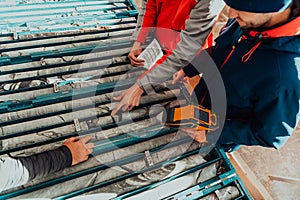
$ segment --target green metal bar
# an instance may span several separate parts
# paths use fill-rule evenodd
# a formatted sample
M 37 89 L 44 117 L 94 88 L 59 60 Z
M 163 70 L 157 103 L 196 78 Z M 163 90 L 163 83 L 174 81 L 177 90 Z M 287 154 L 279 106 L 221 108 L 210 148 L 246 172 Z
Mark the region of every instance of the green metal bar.
M 114 179 L 103 182 L 100 183 L 74 192 L 55 198 L 54 200 L 62 200 L 77 196 L 106 186 L 112 184 L 126 179 L 137 175 L 144 172 L 149 171 L 162 166 L 165 164 L 171 163 L 188 157 L 194 155 L 198 153 L 198 149 L 193 151 L 192 151 L 184 154 L 180 156 L 178 156 L 167 161 L 158 163 L 152 166 L 145 169 L 130 173 L 121 177 L 114 178 Z M 179 141 L 176 141 L 168 145 L 177 146 L 185 143 L 188 141 L 190 141 L 190 138 L 186 138 L 188 139 L 183 139 Z M 150 151 L 151 154 L 154 151 Z M 201 167 L 205 166 L 203 165 L 199 166 Z M 188 173 L 192 173 L 192 171 Z M 164 147 L 163 145 L 162 148 Z M 155 183 L 158 184 L 160 183 Z M 155 184 L 150 184 L 153 185 Z
M 138 143 L 143 142 L 163 136 L 172 133 L 176 131 L 176 129 L 169 129 L 165 128 L 160 130 L 152 131 L 149 130 L 156 128 L 161 128 L 161 126 L 154 126 L 152 127 L 145 129 L 147 130 L 138 131 L 129 135 L 127 134 L 120 135 L 112 138 L 102 140 L 94 143 L 95 146 L 93 155 L 97 155 L 102 154 L 111 151 L 130 146 Z M 135 135 L 140 137 L 134 137 L 131 135 Z M 141 137 L 144 136 L 147 135 L 150 137 Z M 112 146 L 111 143 L 115 143 Z
M 117 124 L 113 123 L 115 124 L 109 124 L 101 127 L 95 128 L 88 130 L 78 132 L 74 132 L 67 134 L 64 135 L 60 137 L 43 141 L 25 145 L 20 146 L 9 149 L 4 150 L 0 151 L 0 155 L 3 155 L 19 151 L 40 146 L 50 144 L 59 141 L 75 136 L 82 136 L 94 133 L 99 132 L 103 130 L 108 130 L 108 129 L 117 127 L 118 125 L 122 125 L 122 123 Z M 144 117 L 142 118 L 138 118 L 141 120 L 145 119 Z M 128 123 L 128 121 L 124 121 L 123 124 L 126 123 Z
M 119 196 L 113 199 L 115 200 L 119 200 L 132 196 L 150 189 L 152 189 L 156 187 L 174 180 L 181 177 L 185 176 L 189 174 L 197 171 L 221 160 L 221 158 L 217 158 L 217 159 L 212 160 L 205 163 L 201 164 L 197 166 L 182 172 L 171 177 L 163 180 L 159 182 L 155 183 L 152 184 L 135 190 Z
M 4 113 L 26 109 L 30 108 L 43 106 L 45 105 L 63 102 L 71 100 L 74 98 L 80 99 L 81 98 L 88 97 L 91 95 L 97 95 L 104 94 L 110 92 L 112 92 L 115 88 L 116 90 L 116 82 L 111 82 L 113 83 L 108 83 L 99 85 L 95 87 L 81 88 L 76 90 L 72 90 L 63 92 L 59 92 L 54 94 L 49 94 L 40 96 L 32 100 L 25 101 L 16 103 L 12 102 L 0 104 L 0 113 Z M 135 79 L 131 79 L 126 79 L 126 82 L 120 82 L 120 85 L 118 85 L 118 88 L 127 87 L 135 83 Z
M 33 30 L 29 31 L 23 30 L 16 30 L 16 35 L 20 36 L 27 35 L 31 35 L 45 33 L 51 33 L 55 32 L 56 33 L 60 32 L 73 31 L 80 31 L 81 29 L 85 29 L 94 28 L 95 30 L 95 26 L 101 27 L 118 25 L 134 23 L 136 23 L 136 20 L 129 20 L 127 21 L 110 22 L 106 22 L 106 23 L 102 21 L 100 25 L 98 22 L 90 25 L 77 26 L 73 26 L 60 28 L 54 28 L 50 30 L 46 29 L 50 25 L 44 25 L 45 29 L 39 30 Z M 43 36 L 43 38 L 47 38 L 54 37 L 56 36 Z M 62 36 L 63 38 L 63 35 L 59 35 Z
M 47 126 L 36 129 L 20 132 L 6 135 L 0 136 L 0 140 L 8 139 L 12 138 L 17 137 L 28 135 L 30 134 L 44 131 L 69 125 L 74 124 L 73 120 L 68 122 L 66 122 L 58 124 Z M 17 148 L 9 149 L 6 151 L 0 151 L 0 154 L 4 154 L 9 153 L 26 149 L 27 145 L 23 146 L 18 146 Z M 111 113 L 106 113 L 104 114 L 103 114 L 91 117 L 88 117 L 80 119 L 80 120 L 85 121 L 89 120 L 94 119 L 94 117 L 100 118 L 101 117 L 109 116 L 110 114 Z M 105 128 L 105 126 L 103 127 L 98 127 L 102 129 L 101 130 Z M 36 143 L 33 144 L 36 146 Z M 8 151 L 10 152 L 7 152 Z
M 119 125 L 125 124 L 129 122 L 128 121 L 124 121 L 124 122 L 117 125 L 118 124 L 109 124 L 105 126 L 100 127 L 78 132 L 74 132 L 67 134 L 64 135 L 60 137 L 54 138 L 47 140 L 39 142 L 36 142 L 31 144 L 23 145 L 16 147 L 0 151 L 0 155 L 3 155 L 15 152 L 24 150 L 30 148 L 32 148 L 49 144 L 67 139 L 74 136 L 78 136 L 78 135 L 82 136 L 95 133 L 100 131 L 109 129 L 112 127 L 116 127 Z M 103 152 L 103 150 L 99 150 L 95 149 L 95 152 L 99 152 Z M 148 129 L 149 131 L 155 127 L 157 126 L 153 126 Z M 144 117 L 140 117 L 142 118 L 138 118 L 141 120 L 145 119 Z M 22 135 L 18 135 L 16 136 L 20 136 Z M 136 133 L 135 133 L 136 135 L 138 134 Z M 96 155 L 95 153 L 93 154 Z
M 129 3 L 130 6 L 132 10 L 134 10 L 138 11 L 139 10 L 134 2 L 135 1 L 129 0 L 126 2 Z
M 0 92 L 0 95 L 14 94 L 17 93 L 29 91 L 38 90 L 48 88 L 52 88 L 55 86 L 52 84 L 49 84 L 45 85 L 37 86 L 26 88 L 20 88 L 16 90 L 12 90 Z M 44 69 L 56 68 L 61 67 L 69 66 L 73 65 L 80 64 L 84 61 L 82 60 L 80 61 L 79 61 L 68 63 L 57 64 L 45 66 Z M 107 68 L 115 67 L 118 65 L 125 65 L 130 63 L 124 62 L 120 63 L 112 64 L 108 66 L 106 65 L 97 66 L 89 68 L 86 69 L 90 70 L 93 70 Z M 106 57 L 102 57 L 98 59 L 97 60 L 101 60 L 109 59 L 112 57 L 108 56 Z M 91 60 L 86 60 L 85 63 L 92 62 Z M 13 69 L 14 73 L 24 72 L 25 71 L 21 71 L 15 72 Z M 35 70 L 39 70 L 41 68 L 37 67 L 39 68 Z M 97 61 L 95 60 L 97 59 L 94 60 L 93 58 L 93 61 Z M 1 108 L 1 103 L 0 106 Z M 9 72 L 8 74 L 10 74 Z
M 42 21 L 43 20 L 55 19 L 56 20 L 58 16 L 65 15 L 74 14 L 78 14 L 78 16 L 83 13 L 89 15 L 91 15 L 95 13 L 95 12 L 99 12 L 116 11 L 128 8 L 125 6 L 121 6 L 117 7 L 111 7 L 99 9 L 89 10 L 90 9 L 79 11 L 75 11 L 76 7 L 71 11 L 64 11 L 49 13 L 52 9 L 45 10 L 49 12 L 45 13 L 39 14 L 30 13 L 32 14 L 24 13 L 23 15 L 19 15 L 9 16 L 9 19 L 13 21 L 13 19 L 20 19 L 18 18 L 24 19 L 29 18 L 30 21 L 30 18 L 35 18 L 40 17 Z M 4 16 L 1 16 L 1 12 L 0 14 L 0 18 Z M 62 9 L 60 6 L 59 9 Z M 7 22 L 10 23 L 12 22 Z M 97 6 L 96 4 L 95 6 Z M 6 14 L 5 12 L 4 14 Z M 1 22 L 0 24 L 2 24 Z
M 38 142 L 37 142 L 30 144 L 20 146 L 13 148 L 0 151 L 0 155 L 3 155 L 13 153 L 19 151 L 21 151 L 27 149 L 41 146 L 57 142 L 67 139 L 71 138 L 69 137 L 74 137 L 78 136 L 78 133 L 76 132 L 68 134 L 55 138 L 52 138 L 44 141 Z M 0 198 L 1 200 L 1 195 Z
M 32 192 L 51 186 L 57 184 L 71 180 L 77 178 L 84 176 L 103 170 L 107 169 L 114 166 L 119 166 L 123 165 L 137 161 L 144 158 L 143 154 L 137 154 L 125 158 L 120 160 L 114 161 L 107 164 L 102 165 L 82 171 L 71 174 L 67 176 L 62 177 L 45 182 L 23 189 L 17 190 L 17 191 L 2 195 L 0 195 L 0 199 L 7 199 L 15 197 Z M 186 143 L 187 141 L 183 139 L 184 140 L 177 141 L 173 143 L 169 144 L 169 148 L 175 146 Z M 151 154 L 159 151 L 165 147 L 165 145 L 161 145 L 163 146 L 160 146 L 150 150 Z M 176 160 L 180 158 L 178 157 L 173 159 Z
M 44 114 L 41 114 L 33 116 L 17 119 L 8 121 L 0 122 L 0 127 L 11 125 L 15 124 L 22 123 L 39 119 L 50 117 L 63 114 L 70 113 L 75 111 L 87 109 L 97 107 L 101 105 L 107 104 L 110 103 L 110 100 L 108 100 L 101 102 L 97 103 L 94 105 L 87 105 L 74 108 L 52 112 Z M 0 136 L 0 139 L 1 140 L 5 139 L 6 138 L 1 138 L 4 136 Z
M 31 148 L 44 145 L 63 140 L 70 137 L 78 135 L 86 135 L 104 130 L 106 130 L 120 126 L 125 125 L 132 121 L 139 121 L 143 120 L 148 119 L 148 116 L 142 116 L 135 119 L 127 120 L 122 121 L 117 124 L 117 123 L 110 124 L 96 128 L 88 130 L 67 134 L 62 137 L 57 138 L 44 141 L 40 142 L 38 142 L 27 145 L 20 146 L 13 148 L 0 151 L 0 155 L 2 155 L 19 151 L 29 148 Z M 4 139 L 8 139 L 12 137 L 17 137 L 27 135 L 29 134 L 60 127 L 61 126 L 70 125 L 68 124 L 73 124 L 73 122 L 68 122 L 45 127 L 28 131 L 20 132 L 12 134 L 1 136 L 0 140 Z M 98 117 L 102 117 L 111 115 L 109 113 L 111 112 L 96 116 Z M 81 119 L 81 120 L 85 121 L 89 119 L 92 119 L 94 117 L 87 117 L 89 118 Z M 161 101 L 166 101 L 164 100 L 159 100 L 151 103 L 161 103 Z M 146 103 L 144 106 L 147 105 Z M 138 135 L 137 132 L 136 135 Z M 153 128 L 152 126 L 151 129 Z
M 218 148 L 218 152 L 217 150 L 218 155 L 223 157 L 224 158 L 224 162 L 226 162 L 226 165 L 225 165 L 228 169 L 233 170 L 235 171 L 233 166 L 226 154 L 223 149 L 219 146 L 217 146 Z
M 212 179 L 201 183 L 190 188 L 185 190 L 169 196 L 163 199 L 163 200 L 167 200 L 174 199 L 172 200 L 182 199 L 189 200 L 198 199 L 215 191 L 223 188 L 230 184 L 236 180 L 237 176 L 235 173 L 232 173 L 224 179 L 221 177 L 219 175 Z
M 0 14 L 25 12 L 28 12 L 28 9 L 30 9 L 30 12 L 39 11 L 46 10 L 44 11 L 54 10 L 71 9 L 82 8 L 86 7 L 97 6 L 114 5 L 114 3 L 122 3 L 126 4 L 128 2 L 126 1 L 120 1 L 100 2 L 96 4 L 90 4 L 82 3 L 82 1 L 77 1 L 82 4 L 74 4 L 74 2 L 69 2 L 71 3 L 66 4 L 66 2 L 55 2 L 57 3 L 52 2 L 47 2 L 47 4 L 44 3 L 40 4 L 35 8 L 34 7 L 35 4 L 32 3 L 27 5 L 21 5 L 25 8 L 19 9 L 11 9 L 11 10 L 6 7 L 5 6 L 5 10 L 2 10 L 0 7 Z M 17 5 L 14 5 L 9 8 L 16 8 L 19 6 Z M 52 3 L 53 6 L 50 6 L 51 4 Z M 43 6 L 45 7 L 40 7 Z M 32 8 L 27 8 L 30 7 Z
M 199 199 L 203 197 L 204 195 L 208 195 L 212 193 L 217 190 L 222 189 L 226 187 L 231 185 L 237 187 L 237 188 L 239 191 L 239 197 L 236 197 L 235 200 L 243 199 L 244 200 L 253 200 L 253 199 L 246 189 L 241 187 L 241 182 L 238 181 L 239 177 L 236 175 L 232 177 L 230 177 L 225 181 L 229 181 L 226 183 L 221 183 L 205 189 L 194 194 L 194 195 L 184 199 L 190 200 L 195 199 Z
M 8 139 L 10 138 L 23 136 L 42 131 L 49 130 L 53 128 L 56 128 L 68 125 L 73 124 L 73 121 L 69 121 L 71 122 L 66 122 L 49 126 L 44 127 L 37 129 L 20 132 L 7 135 L 0 136 L 0 140 Z M 99 127 L 95 129 L 91 129 L 87 131 L 83 131 L 79 133 L 77 132 L 72 133 L 68 134 L 65 135 L 64 138 L 56 138 L 59 140 L 58 141 L 77 135 L 85 135 L 97 132 L 108 129 L 112 127 L 115 127 L 119 125 L 125 125 L 129 122 L 125 120 L 125 121 L 121 122 L 117 125 L 118 124 L 110 124 L 106 126 Z M 19 151 L 29 148 L 35 147 L 56 142 L 57 140 L 53 141 L 54 140 L 47 140 L 39 143 L 32 143 L 34 144 L 20 146 L 13 148 L 0 151 L 0 155 L 2 155 Z M 70 112 L 74 111 L 74 109 L 70 110 L 61 111 L 47 114 L 24 118 L 7 122 L 1 122 L 0 126 L 3 126 L 9 124 L 13 124 L 20 123 L 25 121 L 29 121 L 32 119 L 38 119 L 46 117 L 43 115 L 46 115 L 47 117 L 52 116 L 60 112 Z M 138 107 L 136 109 L 141 108 L 139 107 L 151 106 L 151 104 L 158 104 L 167 101 L 171 101 L 176 99 L 176 97 L 171 97 L 169 98 L 155 101 L 150 103 L 142 104 Z M 105 113 L 100 115 L 94 116 L 98 118 L 108 116 L 110 115 L 110 111 L 109 113 Z M 132 120 L 139 121 L 148 118 L 148 116 L 144 117 L 143 116 Z M 93 119 L 95 117 L 88 117 L 86 118 L 80 119 L 80 121 L 86 121 L 90 119 Z M 99 105 L 104 104 L 106 103 L 104 102 L 100 102 L 102 103 L 98 103 Z M 88 105 L 85 107 L 93 107 L 93 105 Z M 79 110 L 79 108 L 75 108 L 75 110 Z M 95 146 L 99 145 L 96 142 Z M 157 126 L 161 128 L 161 125 Z M 136 134 L 139 135 L 141 134 Z
M 6 9 L 10 7 L 25 7 L 24 9 L 30 6 L 41 5 L 41 6 L 50 5 L 50 6 L 53 5 L 57 5 L 58 3 L 61 4 L 73 4 L 77 2 L 79 3 L 83 3 L 85 4 L 89 2 L 99 2 L 99 0 L 71 0 L 73 1 L 56 2 L 46 2 L 48 3 L 42 2 L 43 3 L 38 2 L 34 2 L 25 4 L 21 3 L 17 4 L 9 5 L 3 3 L 2 5 L 0 2 L 1 7 L 5 8 Z M 107 3 L 107 1 L 104 1 L 104 3 Z M 91 5 L 93 5 L 92 3 Z
M 44 85 L 31 87 L 25 88 L 20 88 L 16 90 L 14 90 L 4 91 L 0 92 L 0 95 L 14 94 L 24 92 L 36 90 L 39 90 L 48 88 L 52 88 L 54 87 L 53 84 L 47 84 L 49 85 Z M 0 103 L 0 114 L 1 112 L 1 108 L 3 103 Z
M 37 61 L 41 59 L 42 58 L 48 58 L 61 57 L 69 55 L 80 55 L 90 53 L 91 51 L 96 52 L 100 52 L 109 50 L 113 50 L 122 48 L 126 48 L 132 45 L 130 41 L 123 41 L 125 42 L 120 42 L 117 44 L 101 44 L 101 46 L 97 45 L 91 45 L 83 47 L 78 48 L 71 48 L 62 50 L 54 51 L 48 51 L 37 53 L 32 53 L 30 56 L 30 57 L 33 61 Z
M 214 191 L 225 187 L 231 184 L 240 178 L 235 174 L 235 170 L 225 153 L 221 148 L 217 146 L 218 147 L 214 148 L 213 154 L 218 157 L 222 157 L 223 159 L 222 167 L 224 167 L 227 171 L 213 178 L 202 183 L 185 190 L 173 195 L 164 198 L 164 200 L 170 200 L 183 199 L 183 198 L 187 200 L 198 199 Z M 238 199 L 246 197 L 245 199 L 249 200 L 248 199 L 250 195 L 248 193 L 247 195 L 247 190 L 242 185 L 241 187 L 237 184 L 236 186 L 238 187 L 240 192 L 241 192 L 241 196 Z M 194 194 L 192 195 L 187 195 L 189 194 Z M 243 183 L 238 183 L 241 184 Z M 197 191 L 199 192 L 194 192 Z
M 72 121 L 68 121 L 70 122 L 66 122 L 48 126 L 43 127 L 36 129 L 19 132 L 11 134 L 5 135 L 0 136 L 0 140 L 8 139 L 12 138 L 17 137 L 28 135 L 30 134 L 48 130 L 69 125 L 75 123 Z M 40 119 L 46 117 L 43 115 L 52 116 L 58 113 L 59 112 L 55 112 L 53 113 L 47 114 L 31 117 L 23 119 L 13 120 L 15 121 L 10 121 L 7 123 L 12 124 L 21 123 L 27 121 L 31 121 L 29 120 L 33 118 L 36 119 Z M 110 112 L 106 112 L 108 113 L 99 114 L 99 115 L 78 119 L 81 121 L 86 121 L 96 118 L 94 117 L 99 118 L 103 117 L 110 116 Z M 26 148 L 26 144 L 25 146 L 20 146 L 17 148 L 11 149 L 4 151 L 0 151 L 0 155 L 17 151 L 22 150 Z M 161 100 L 150 102 L 153 104 L 158 104 L 166 101 L 170 101 L 176 99 L 176 97 L 172 97 L 162 100 Z M 107 129 L 105 125 L 104 127 L 100 127 L 96 130 L 103 130 Z M 142 104 L 137 108 L 141 107 L 150 106 L 147 104 Z M 125 120 L 125 121 L 119 123 L 119 125 L 125 124 L 129 122 Z M 69 109 L 70 113 L 74 111 L 74 109 Z M 112 124 L 107 126 L 110 126 L 108 127 L 114 126 L 117 124 Z M 98 104 L 101 105 L 105 103 L 106 102 L 102 102 Z M 69 110 L 64 110 L 66 111 L 60 111 L 65 113 Z M 141 118 L 136 118 L 139 119 L 144 119 L 144 117 L 139 117 Z M 93 107 L 95 105 L 89 105 L 89 107 Z M 7 124 L 4 122 L 0 124 L 3 126 L 2 124 Z M 78 110 L 77 107 L 76 110 Z
M 12 40 L 0 41 L 0 44 L 4 44 L 19 43 L 31 41 L 42 40 L 44 40 L 56 38 L 73 37 L 86 35 L 95 34 L 108 33 L 125 30 L 132 29 L 136 28 L 134 27 L 136 26 L 132 26 L 130 27 L 111 27 L 110 29 L 106 30 L 98 30 L 96 29 L 91 31 L 79 33 L 65 33 L 61 35 L 51 36 L 46 36 L 35 38 L 20 39 L 16 40 Z M 119 25 L 124 24 L 135 23 L 135 21 L 128 21 L 128 23 L 126 22 L 120 22 L 109 24 L 112 25 Z M 11 33 L 7 34 L 0 34 L 0 37 L 13 37 L 13 34 Z M 82 28 L 94 28 L 94 26 L 79 26 Z M 29 33 L 33 34 L 38 33 L 40 33 L 34 31 Z M 20 32 L 18 35 L 22 35 Z
M 98 21 L 114 19 L 119 19 L 123 18 L 134 17 L 137 13 L 133 11 L 124 11 L 126 12 L 112 14 L 108 14 L 95 16 L 85 16 L 84 18 L 81 16 L 69 16 L 62 18 L 55 18 L 53 20 L 49 21 L 54 23 L 46 23 L 45 22 L 46 19 L 36 20 L 30 20 L 30 26 L 39 26 L 39 25 L 44 23 L 45 25 L 47 24 L 48 26 L 52 25 L 63 24 L 71 24 L 81 22 Z M 0 22 L 0 28 L 2 24 L 3 27 L 13 28 L 17 26 L 20 26 L 24 24 L 24 21 L 20 21 L 22 22 Z
M 38 52 L 30 54 L 29 56 L 23 56 L 6 58 L 10 60 L 8 61 L 11 65 L 15 64 L 28 63 L 26 62 L 38 61 L 42 58 L 53 58 L 62 57 L 70 55 L 74 56 L 75 55 L 89 54 L 88 53 L 92 52 L 90 51 L 97 52 L 107 51 L 107 49 L 112 50 L 114 50 L 122 48 L 128 48 L 132 45 L 130 41 L 123 41 L 125 42 L 120 42 L 117 44 L 104 44 L 100 46 L 98 45 L 90 45 L 82 47 L 63 49 L 64 50 L 50 51 Z
M 87 42 L 95 41 L 106 40 L 110 38 L 112 38 L 112 36 L 108 35 L 107 36 L 103 36 L 98 38 L 90 38 L 86 39 L 74 40 L 63 42 L 56 42 L 40 44 L 36 45 L 32 45 L 17 47 L 5 48 L 0 51 L 4 52 L 7 52 L 20 50 L 29 49 L 45 47 L 60 46 L 70 44 L 82 43 Z M 121 34 L 119 35 L 113 36 L 114 39 L 118 38 L 122 38 L 131 36 L 131 34 L 127 33 L 123 34 Z
M 60 200 L 69 198 L 83 194 L 100 188 L 114 183 L 118 182 L 145 172 L 162 166 L 162 164 L 170 163 L 190 156 L 195 154 L 198 153 L 198 149 L 188 153 L 186 153 L 181 156 L 177 157 L 177 159 L 172 159 L 165 163 L 160 163 L 139 171 L 131 173 L 127 175 L 120 177 L 104 182 L 73 192 L 69 194 L 65 195 L 55 198 L 55 200 Z M 213 160 L 203 164 L 197 166 L 180 173 L 173 176 L 169 178 L 163 180 L 143 187 L 119 196 L 113 199 L 117 200 L 129 197 L 147 190 L 151 189 L 160 185 L 164 184 L 181 177 L 194 172 L 218 161 L 220 158 Z
M 111 54 L 111 55 L 95 58 L 83 60 L 78 60 L 65 63 L 61 63 L 53 64 L 42 66 L 34 67 L 30 67 L 22 69 L 23 68 L 18 69 L 14 69 L 0 72 L 0 76 L 3 75 L 17 73 L 25 72 L 36 71 L 46 69 L 58 68 L 63 67 L 81 64 L 84 62 L 85 63 L 91 63 L 99 61 L 107 60 L 111 59 L 116 56 L 119 56 L 119 54 Z M 115 67 L 119 65 L 125 65 L 130 64 L 129 61 L 125 61 L 123 62 L 113 63 L 109 65 L 100 65 L 86 68 L 86 69 L 91 70 L 108 68 Z M 0 68 L 1 70 L 1 66 Z
M 38 76 L 34 76 L 30 77 L 17 79 L 0 82 L 0 85 L 5 83 L 6 84 L 11 83 L 15 83 L 27 81 L 37 80 L 45 78 L 60 76 L 73 74 L 77 74 L 79 70 L 79 69 L 73 69 L 75 70 L 63 71 L 65 72 L 60 72 L 49 74 L 42 75 Z M 99 78 L 104 78 L 110 76 L 115 76 L 125 74 L 129 71 L 128 69 L 124 69 L 124 70 L 116 72 L 109 73 L 104 73 L 100 75 L 99 74 Z M 89 68 L 85 69 L 81 69 L 80 68 L 80 72 L 84 72 L 91 71 L 91 69 L 87 69 Z M 140 69 L 139 71 L 141 71 Z M 0 93 L 1 95 L 1 91 Z
M 235 183 L 241 193 L 241 197 L 236 198 L 236 200 L 242 199 L 245 200 L 254 200 L 253 198 L 246 188 L 244 184 L 239 176 L 236 176 L 236 178 Z

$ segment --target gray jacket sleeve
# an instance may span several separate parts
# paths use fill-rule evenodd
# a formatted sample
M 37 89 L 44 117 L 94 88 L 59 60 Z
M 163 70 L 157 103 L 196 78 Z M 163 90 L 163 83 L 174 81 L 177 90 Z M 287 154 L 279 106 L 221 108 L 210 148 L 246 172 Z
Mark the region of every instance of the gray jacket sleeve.
M 200 50 L 204 42 L 211 31 L 212 28 L 216 21 L 218 15 L 221 11 L 225 5 L 222 0 L 198 0 L 198 2 L 192 11 L 191 10 L 190 19 L 186 21 L 186 29 L 182 31 L 180 35 L 181 39 L 176 48 L 170 56 L 161 64 L 157 66 L 151 71 L 147 73 L 144 77 L 138 80 L 138 84 L 146 90 L 147 90 L 146 86 L 152 83 L 160 83 L 165 81 L 170 78 L 173 74 L 188 64 L 192 61 L 197 52 Z
M 70 167 L 72 163 L 72 155 L 68 147 L 64 146 L 62 146 L 57 149 L 48 151 L 47 151 L 37 154 L 25 157 L 18 157 L 17 159 L 21 162 L 23 166 L 25 166 L 29 173 L 29 180 L 45 177 L 50 174 L 61 170 L 67 167 Z
M 8 158 L 4 158 L 0 159 L 0 192 L 1 192 L 8 189 L 22 185 L 27 183 L 29 179 L 29 173 L 27 169 L 25 167 L 19 160 L 7 157 Z
M 0 192 L 5 190 L 26 184 L 29 181 L 33 179 L 45 177 L 51 173 L 56 172 L 72 165 L 72 155 L 70 151 L 65 145 L 60 148 L 25 157 L 8 158 L 0 159 Z

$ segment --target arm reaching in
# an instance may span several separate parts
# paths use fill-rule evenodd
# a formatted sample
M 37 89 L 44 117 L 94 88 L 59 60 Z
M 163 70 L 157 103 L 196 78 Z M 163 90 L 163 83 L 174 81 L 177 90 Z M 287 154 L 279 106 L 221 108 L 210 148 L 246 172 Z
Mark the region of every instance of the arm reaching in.
M 148 73 L 140 79 L 138 80 L 138 84 L 143 88 L 152 83 L 160 83 L 165 81 L 170 78 L 172 75 L 191 62 L 197 54 L 197 53 L 202 47 L 207 37 L 210 33 L 216 21 L 218 15 L 226 4 L 220 0 L 197 0 L 197 4 L 192 10 L 190 14 L 190 18 L 186 22 L 186 29 L 180 33 L 180 41 L 177 45 L 176 49 L 166 59 L 162 64 L 158 65 Z
M 141 97 L 144 92 L 136 83 L 131 87 L 125 91 L 119 96 L 114 98 L 114 100 L 119 101 L 121 102 L 113 109 L 113 110 L 111 114 L 112 116 L 114 115 L 121 109 L 124 111 L 128 109 L 128 110 L 132 110 L 134 107 L 139 105 L 140 103 Z
M 182 31 L 180 35 L 181 40 L 172 54 L 168 56 L 166 60 L 161 64 L 157 66 L 140 78 L 138 79 L 137 83 L 117 97 L 115 100 L 121 101 L 117 106 L 112 112 L 111 115 L 115 115 L 122 107 L 123 112 L 127 109 L 131 110 L 135 106 L 139 105 L 140 98 L 144 91 L 148 91 L 149 87 L 153 83 L 161 83 L 167 80 L 172 77 L 172 75 L 185 66 L 189 64 L 190 61 L 192 61 L 196 54 L 202 47 L 205 40 L 210 33 L 213 26 L 214 25 L 218 15 L 221 11 L 224 6 L 224 2 L 220 0 L 198 0 L 196 6 L 192 10 L 190 14 L 190 19 L 186 21 L 186 30 Z M 147 5 L 150 5 L 150 1 L 148 1 Z M 147 10 L 145 15 L 146 17 Z
M 85 138 L 79 139 L 75 137 L 73 137 L 64 142 L 64 145 L 69 148 L 70 151 L 72 155 L 72 165 L 75 165 L 79 163 L 87 160 L 90 153 L 91 154 L 92 152 L 95 144 L 87 142 L 93 137 L 89 136 L 86 136 Z
M 0 159 L 0 175 L 1 179 L 0 184 L 0 192 L 12 188 L 23 185 L 32 180 L 36 178 L 41 178 L 70 166 L 75 165 L 88 159 L 88 155 L 92 153 L 92 150 L 94 146 L 93 143 L 87 142 L 92 138 L 89 136 L 80 139 L 73 137 L 64 142 L 63 146 L 57 149 L 48 151 L 33 155 L 25 157 L 20 157 L 12 158 L 8 157 Z

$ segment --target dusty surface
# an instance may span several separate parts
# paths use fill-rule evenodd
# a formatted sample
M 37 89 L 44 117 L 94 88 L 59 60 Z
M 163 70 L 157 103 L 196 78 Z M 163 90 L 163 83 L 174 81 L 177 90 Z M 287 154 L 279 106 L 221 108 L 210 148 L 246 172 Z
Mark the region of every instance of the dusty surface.
M 277 181 L 273 181 L 269 179 L 269 175 L 278 176 L 282 176 L 292 178 L 296 178 L 300 179 L 299 167 L 300 165 L 300 150 L 299 146 L 300 142 L 300 125 L 282 149 L 278 150 L 259 147 L 243 147 L 238 150 L 238 152 L 246 162 L 253 171 L 256 176 L 260 182 L 264 185 L 274 200 L 295 200 L 300 199 L 300 182 L 298 185 L 281 182 Z

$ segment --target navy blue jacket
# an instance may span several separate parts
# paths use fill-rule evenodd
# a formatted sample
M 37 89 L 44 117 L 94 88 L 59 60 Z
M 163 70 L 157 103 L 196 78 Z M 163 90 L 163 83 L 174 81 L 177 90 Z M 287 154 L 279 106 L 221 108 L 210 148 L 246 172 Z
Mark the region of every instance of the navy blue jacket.
M 282 147 L 289 137 L 296 126 L 299 119 L 299 110 L 300 88 L 299 75 L 300 65 L 300 36 L 296 34 L 288 36 L 272 37 L 250 36 L 248 30 L 244 30 L 240 28 L 236 20 L 230 20 L 222 34 L 216 40 L 216 44 L 211 54 L 214 61 L 220 69 L 220 73 L 223 79 L 227 98 L 227 107 L 226 120 L 220 137 L 218 143 L 222 145 L 260 145 L 266 147 L 271 147 L 278 148 Z M 190 65 L 184 68 L 185 74 L 191 77 L 195 75 L 195 70 Z M 206 89 L 202 80 L 197 96 L 203 96 Z M 209 107 L 209 95 L 207 95 L 202 105 Z M 300 24 L 294 29 L 297 30 Z M 232 51 L 232 46 L 236 49 Z

